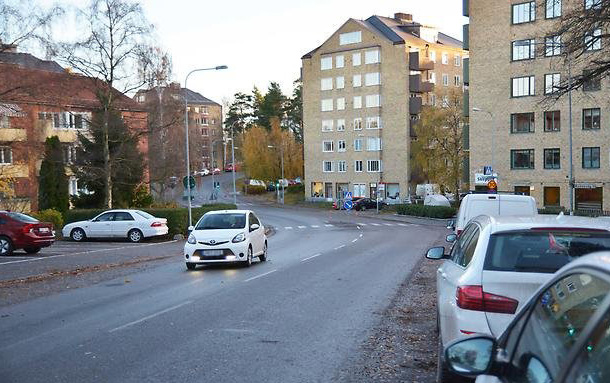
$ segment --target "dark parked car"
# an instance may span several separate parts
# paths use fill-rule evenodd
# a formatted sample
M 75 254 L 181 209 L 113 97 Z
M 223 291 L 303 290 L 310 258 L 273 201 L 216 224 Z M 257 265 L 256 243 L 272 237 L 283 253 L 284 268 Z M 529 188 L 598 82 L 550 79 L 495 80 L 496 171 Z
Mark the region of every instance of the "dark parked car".
M 11 255 L 15 249 L 24 249 L 27 253 L 32 254 L 37 253 L 43 247 L 47 247 L 53 244 L 55 238 L 55 234 L 51 223 L 41 222 L 30 216 L 21 213 L 15 212 L 0 211 L 0 255 L 4 256 Z
M 353 205 L 353 209 L 358 211 L 363 210 L 372 209 L 376 209 L 377 207 L 377 202 L 374 200 L 370 198 L 363 198 L 356 200 Z M 385 204 L 384 202 L 380 201 L 379 202 L 379 209 L 382 209 Z

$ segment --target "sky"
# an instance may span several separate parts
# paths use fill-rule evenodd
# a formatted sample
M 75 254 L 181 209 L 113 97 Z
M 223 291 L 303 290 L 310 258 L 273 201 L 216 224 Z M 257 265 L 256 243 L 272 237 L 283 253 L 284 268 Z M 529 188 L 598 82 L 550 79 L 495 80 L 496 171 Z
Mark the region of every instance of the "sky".
M 278 82 L 286 95 L 291 95 L 293 88 L 293 82 L 299 78 L 302 56 L 320 45 L 346 21 L 350 18 L 365 19 L 372 15 L 391 16 L 397 12 L 413 14 L 415 21 L 438 27 L 440 31 L 461 40 L 462 34 L 462 25 L 468 22 L 462 15 L 462 2 L 457 0 L 221 0 L 142 0 L 141 4 L 149 21 L 155 25 L 155 33 L 161 47 L 171 55 L 173 63 L 173 80 L 184 84 L 184 77 L 193 69 L 227 65 L 229 69 L 195 73 L 189 77 L 187 87 L 219 103 L 231 100 L 236 92 L 250 93 L 255 85 L 264 93 L 271 81 Z M 68 3 L 86 3 L 86 0 L 62 0 Z M 50 0 L 36 0 L 48 4 Z

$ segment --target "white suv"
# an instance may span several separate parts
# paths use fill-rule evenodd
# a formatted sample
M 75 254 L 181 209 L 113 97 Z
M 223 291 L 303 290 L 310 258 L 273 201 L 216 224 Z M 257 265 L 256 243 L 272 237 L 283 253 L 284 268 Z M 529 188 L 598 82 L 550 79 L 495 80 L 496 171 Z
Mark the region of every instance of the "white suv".
M 428 259 L 447 259 L 437 271 L 437 298 L 439 333 L 439 342 L 441 347 L 456 339 L 474 334 L 486 334 L 498 337 L 505 329 L 515 314 L 541 285 L 551 278 L 553 273 L 571 260 L 595 251 L 610 250 L 610 232 L 603 221 L 590 218 L 563 216 L 536 215 L 532 216 L 510 216 L 506 217 L 478 216 L 469 223 L 454 244 L 450 253 L 446 255 L 443 247 L 431 248 L 426 255 Z M 457 381 L 446 368 L 443 360 L 439 358 L 439 382 Z M 452 233 L 447 240 L 455 240 L 456 235 Z
M 264 226 L 252 211 L 246 210 L 227 210 L 209 212 L 202 216 L 195 226 L 190 228 L 191 232 L 184 247 L 184 254 L 187 268 L 192 271 L 198 265 L 214 263 L 230 263 L 239 262 L 250 266 L 254 257 L 258 257 L 260 261 L 267 261 L 267 239 Z

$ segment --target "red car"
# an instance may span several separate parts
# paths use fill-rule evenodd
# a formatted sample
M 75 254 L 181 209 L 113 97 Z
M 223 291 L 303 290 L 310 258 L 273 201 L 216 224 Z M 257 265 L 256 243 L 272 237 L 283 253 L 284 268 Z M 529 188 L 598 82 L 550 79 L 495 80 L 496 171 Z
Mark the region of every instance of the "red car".
M 43 247 L 47 247 L 53 244 L 55 238 L 55 234 L 51 223 L 41 222 L 30 216 L 21 213 L 15 212 L 0 211 L 0 256 L 10 256 L 15 249 L 24 249 L 26 253 L 31 254 L 37 253 Z

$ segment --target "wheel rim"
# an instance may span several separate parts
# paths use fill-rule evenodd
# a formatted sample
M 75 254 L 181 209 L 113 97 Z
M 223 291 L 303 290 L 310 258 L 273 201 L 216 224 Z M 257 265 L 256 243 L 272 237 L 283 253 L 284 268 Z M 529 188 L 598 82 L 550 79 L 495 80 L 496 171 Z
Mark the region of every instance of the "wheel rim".
M 5 254 L 9 252 L 10 246 L 9 242 L 5 239 L 0 239 L 0 252 L 1 254 Z
M 252 250 L 250 247 L 248 250 L 248 257 L 247 262 L 249 266 L 252 262 Z
M 139 241 L 141 238 L 141 236 L 139 232 L 137 231 L 132 231 L 130 235 L 130 239 L 135 242 Z
M 81 230 L 75 230 L 72 236 L 74 240 L 79 241 L 82 239 L 82 234 Z

